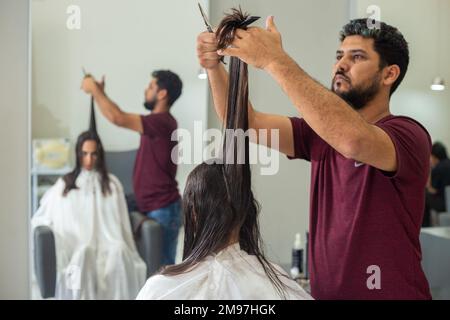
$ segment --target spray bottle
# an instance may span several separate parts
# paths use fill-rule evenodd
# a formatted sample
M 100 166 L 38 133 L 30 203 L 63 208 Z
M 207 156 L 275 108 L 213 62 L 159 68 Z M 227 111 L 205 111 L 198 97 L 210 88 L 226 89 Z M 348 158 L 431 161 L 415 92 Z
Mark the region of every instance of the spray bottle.
M 301 233 L 296 233 L 295 238 L 294 245 L 292 251 L 292 260 L 291 275 L 294 279 L 300 277 L 303 272 L 303 249 L 301 239 Z

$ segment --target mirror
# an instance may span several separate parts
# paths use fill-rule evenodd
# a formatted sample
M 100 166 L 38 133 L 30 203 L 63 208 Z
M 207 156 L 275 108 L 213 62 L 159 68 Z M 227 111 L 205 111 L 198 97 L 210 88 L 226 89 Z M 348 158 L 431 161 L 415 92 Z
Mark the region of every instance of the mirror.
M 133 299 L 149 275 L 159 269 L 161 257 L 148 247 L 160 246 L 161 236 L 154 223 L 144 220 L 144 215 L 137 215 L 132 178 L 137 149 L 140 143 L 140 133 L 116 126 L 106 119 L 96 103 L 96 127 L 105 151 L 106 167 L 119 180 L 123 190 L 113 190 L 112 197 L 126 196 L 125 201 L 113 200 L 102 206 L 93 194 L 81 192 L 91 178 L 81 172 L 75 181 L 79 191 L 70 191 L 65 198 L 61 193 L 68 181 L 62 179 L 76 167 L 75 149 L 78 136 L 89 128 L 91 97 L 80 89 L 84 69 L 98 79 L 105 75 L 105 92 L 123 111 L 134 114 L 149 114 L 144 108 L 144 93 L 148 88 L 155 70 L 168 69 L 176 73 L 183 83 L 182 94 L 170 110 L 179 127 L 192 131 L 196 122 L 206 126 L 207 116 L 207 80 L 199 78 L 199 67 L 196 56 L 196 35 L 205 28 L 196 1 L 177 0 L 173 1 L 140 0 L 129 2 L 102 0 L 83 0 L 74 2 L 69 0 L 31 0 L 32 46 L 32 177 L 31 181 L 33 234 L 32 298 L 37 299 L 54 297 L 68 299 Z M 182 193 L 187 175 L 194 166 L 190 164 L 179 164 L 177 173 L 178 189 Z M 98 144 L 94 144 L 93 150 L 83 149 L 82 153 L 97 152 Z M 87 293 L 80 293 L 80 284 L 88 288 Z M 209 1 L 200 1 L 204 8 L 209 9 Z M 107 273 L 104 268 L 114 268 Z

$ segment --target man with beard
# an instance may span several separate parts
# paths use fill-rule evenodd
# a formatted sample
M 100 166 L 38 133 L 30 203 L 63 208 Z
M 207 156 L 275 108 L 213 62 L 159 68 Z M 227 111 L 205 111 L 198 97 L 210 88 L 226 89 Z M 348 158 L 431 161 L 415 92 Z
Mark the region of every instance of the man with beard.
M 405 76 L 409 61 L 408 43 L 396 28 L 380 22 L 378 28 L 371 28 L 372 24 L 366 19 L 351 20 L 340 32 L 341 44 L 336 54 L 331 91 L 316 82 L 282 49 L 281 37 L 271 16 L 267 18 L 266 29 L 252 28 L 237 31 L 232 46 L 222 51 L 217 51 L 216 36 L 210 32 L 198 35 L 197 47 L 199 62 L 207 69 L 217 114 L 223 119 L 226 102 L 227 73 L 220 63 L 221 56 L 235 56 L 255 67 L 265 70 L 277 81 L 303 118 L 291 118 L 257 112 L 249 103 L 249 128 L 280 131 L 279 150 L 290 158 L 310 160 L 312 166 L 309 243 L 309 265 L 312 295 L 315 299 L 431 299 L 429 287 L 421 266 L 421 254 L 419 235 L 424 209 L 424 190 L 428 175 L 431 141 L 428 133 L 419 123 L 410 118 L 391 115 L 389 108 L 390 98 Z
M 180 198 L 176 178 L 177 165 L 171 159 L 172 149 L 176 146 L 176 142 L 171 140 L 171 135 L 177 128 L 177 122 L 170 112 L 171 107 L 181 94 L 182 90 L 182 83 L 178 75 L 168 70 L 159 70 L 152 73 L 153 78 L 145 92 L 145 100 L 144 107 L 152 113 L 145 115 L 126 113 L 105 94 L 104 87 L 104 79 L 98 83 L 90 74 L 84 78 L 81 87 L 87 93 L 93 96 L 102 113 L 109 121 L 118 126 L 130 129 L 141 134 L 140 145 L 136 157 L 133 178 L 133 184 L 136 201 L 139 210 L 160 223 L 163 230 L 163 250 L 162 265 L 174 264 L 176 252 L 178 233 L 181 223 L 181 211 Z

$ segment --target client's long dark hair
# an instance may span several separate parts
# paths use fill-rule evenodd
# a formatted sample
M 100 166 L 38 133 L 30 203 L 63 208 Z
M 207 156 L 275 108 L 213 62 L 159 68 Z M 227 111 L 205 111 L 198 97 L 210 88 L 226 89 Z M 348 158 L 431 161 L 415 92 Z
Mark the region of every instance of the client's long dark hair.
M 73 171 L 67 174 L 62 178 L 65 183 L 65 188 L 63 192 L 63 196 L 65 196 L 73 189 L 79 189 L 76 185 L 76 180 L 80 173 L 82 169 L 82 147 L 85 142 L 90 140 L 96 142 L 97 150 L 97 158 L 95 166 L 95 170 L 99 173 L 101 181 L 101 185 L 102 193 L 105 196 L 109 195 L 111 192 L 109 175 L 106 166 L 104 149 L 101 141 L 97 133 L 90 130 L 80 134 L 77 140 L 76 147 L 76 165 Z
M 230 138 L 225 135 L 223 147 L 223 158 L 215 161 L 211 164 L 204 163 L 196 167 L 188 177 L 183 197 L 183 207 L 185 231 L 183 260 L 180 264 L 169 266 L 162 270 L 162 274 L 169 275 L 175 275 L 189 271 L 198 263 L 209 255 L 227 247 L 237 231 L 239 231 L 239 242 L 241 249 L 256 257 L 281 297 L 285 298 L 284 286 L 278 277 L 282 275 L 268 262 L 263 253 L 258 221 L 259 211 L 259 206 L 254 197 L 251 187 L 251 174 L 249 160 L 249 137 L 245 135 L 244 150 L 236 149 L 239 144 L 237 140 L 238 135 L 234 135 Z M 229 81 L 226 124 L 226 129 L 248 131 L 248 77 L 247 64 L 236 58 L 231 58 L 229 69 Z M 251 20 L 247 14 L 243 14 L 240 9 L 232 9 L 232 13 L 226 16 L 219 25 L 216 34 L 220 49 L 227 47 L 233 40 L 236 29 L 240 28 L 245 29 Z M 243 155 L 239 152 L 244 152 L 245 162 L 239 161 Z M 230 164 L 229 159 L 235 160 Z

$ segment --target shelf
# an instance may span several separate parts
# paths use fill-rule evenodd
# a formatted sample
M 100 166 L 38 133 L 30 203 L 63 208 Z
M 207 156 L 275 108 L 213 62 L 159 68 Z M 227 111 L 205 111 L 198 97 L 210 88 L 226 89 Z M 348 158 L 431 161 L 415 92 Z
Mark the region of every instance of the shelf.
M 37 168 L 33 168 L 31 171 L 32 184 L 31 188 L 32 196 L 32 216 L 37 210 L 39 205 L 40 197 L 44 194 L 40 194 L 40 187 L 42 186 L 39 182 L 41 176 L 50 176 L 59 177 L 64 175 L 74 170 L 70 167 L 63 167 L 65 168 L 55 169 Z
M 69 167 L 64 167 L 66 168 L 56 169 L 32 169 L 31 172 L 32 175 L 64 175 L 68 173 L 73 169 Z

